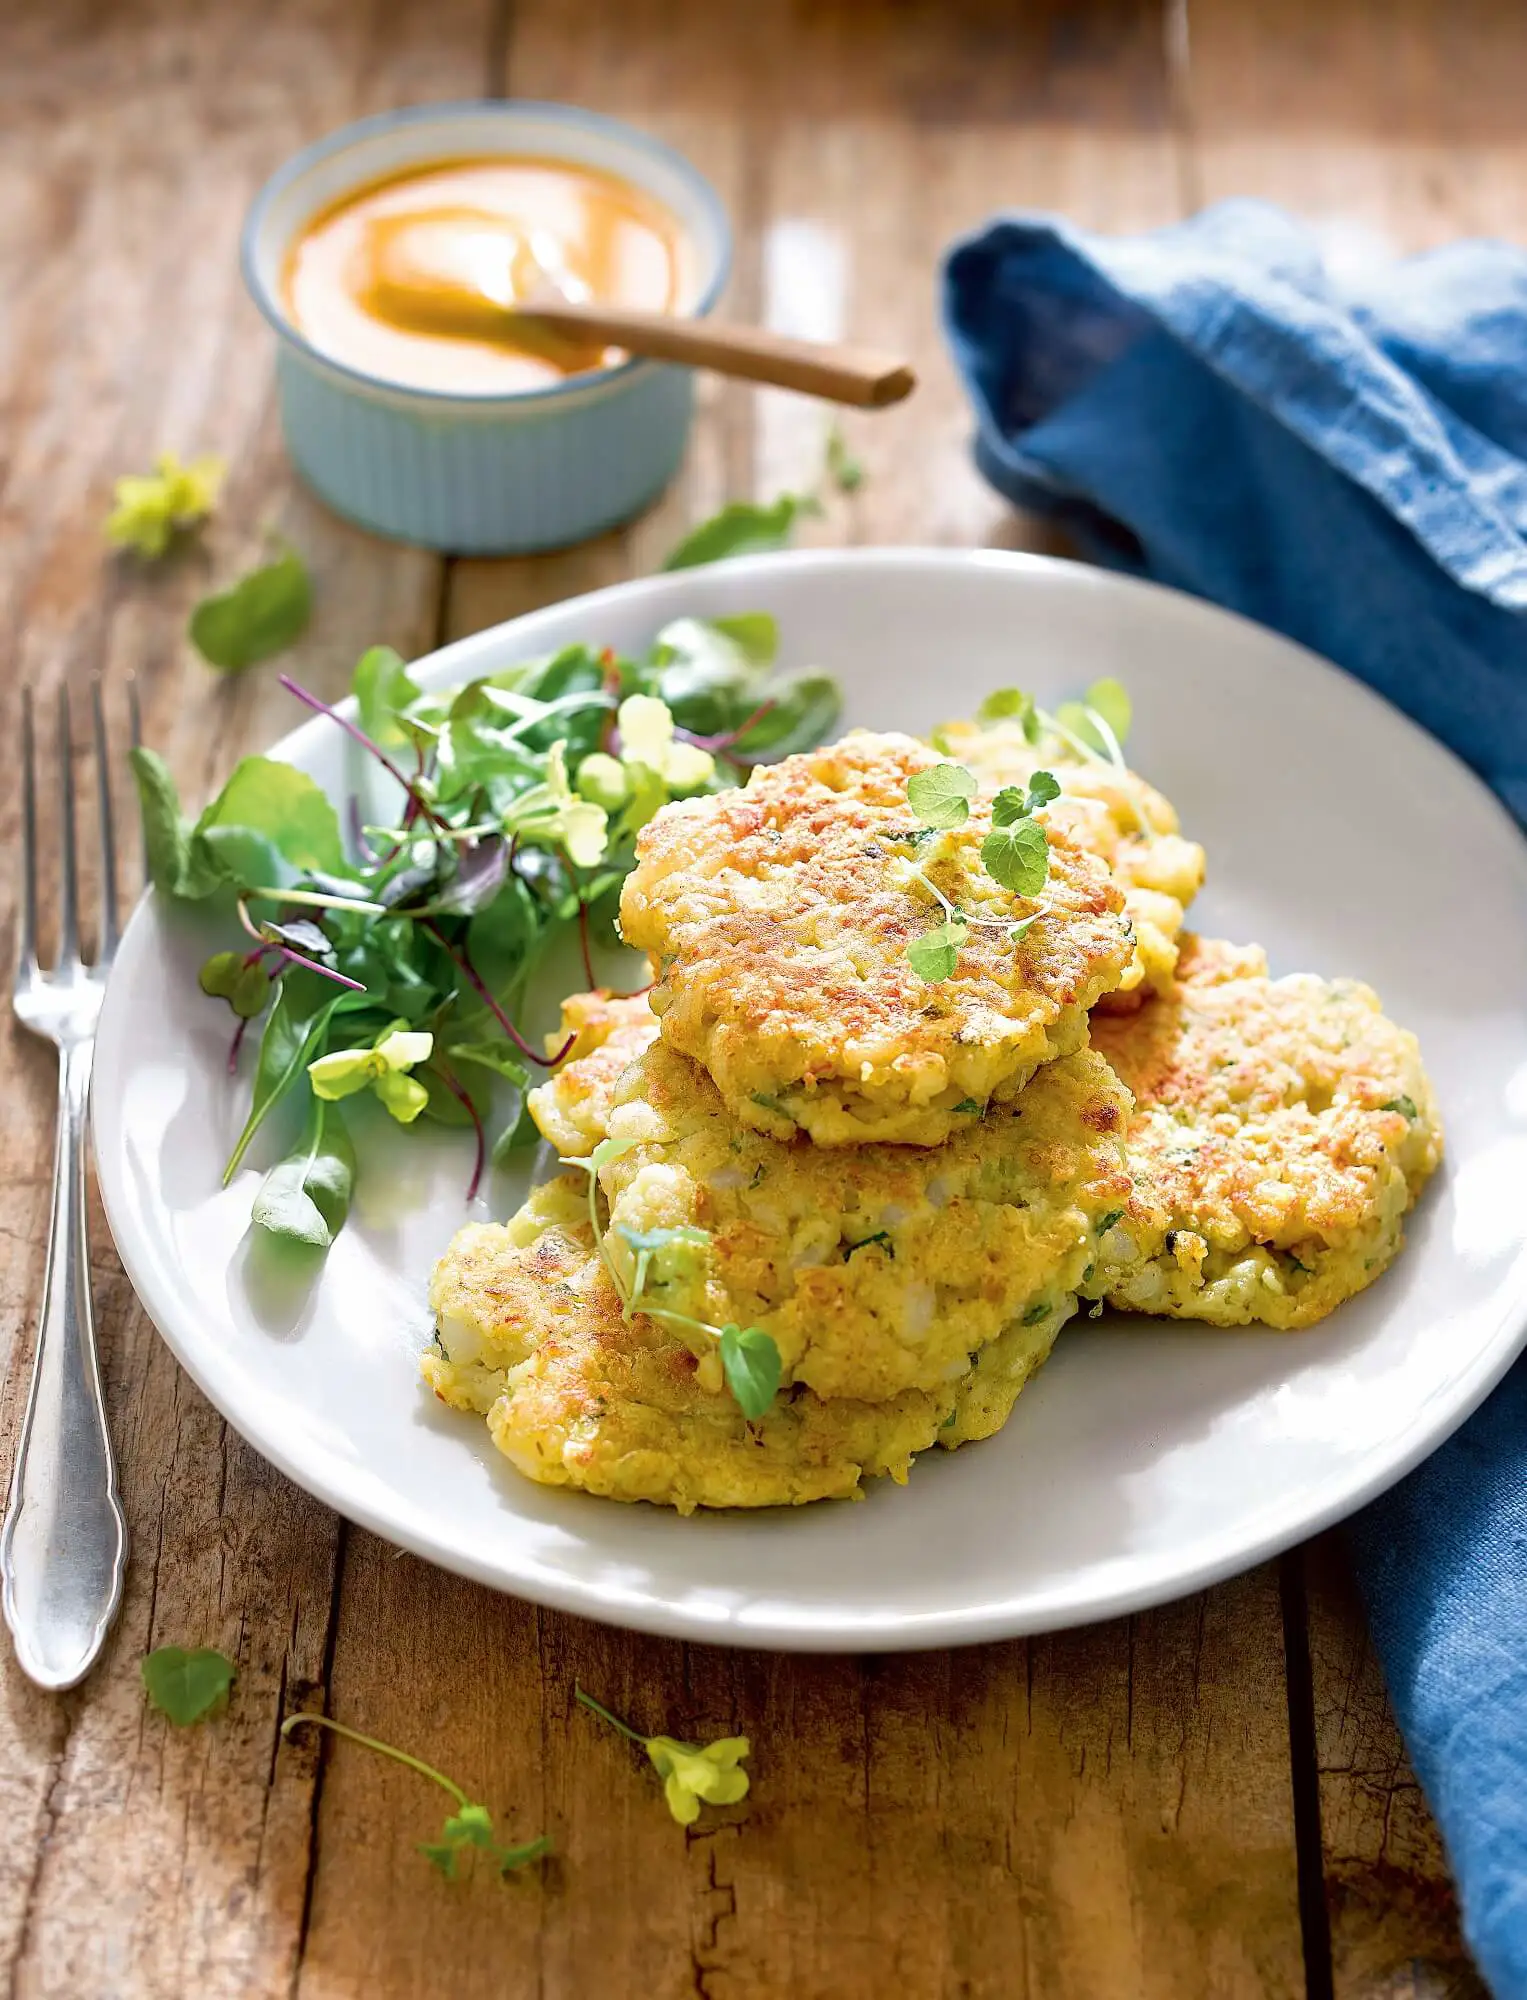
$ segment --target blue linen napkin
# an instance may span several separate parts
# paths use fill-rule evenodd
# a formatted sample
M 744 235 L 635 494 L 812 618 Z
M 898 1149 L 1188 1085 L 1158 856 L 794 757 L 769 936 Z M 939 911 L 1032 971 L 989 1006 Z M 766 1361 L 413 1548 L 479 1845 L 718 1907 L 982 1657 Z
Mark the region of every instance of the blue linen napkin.
M 945 329 L 978 415 L 977 464 L 1015 503 L 1058 515 L 1090 556 L 1217 601 L 1282 631 L 1352 670 L 1450 744 L 1527 820 L 1527 253 L 1473 241 L 1390 265 L 1353 295 L 1335 286 L 1309 233 L 1285 213 L 1238 200 L 1144 236 L 1110 239 L 1043 216 L 1003 218 L 951 250 L 944 273 Z M 1351 1526 L 1351 1543 L 1397 1714 L 1456 1871 L 1468 1944 L 1500 2000 L 1527 1996 L 1527 1360 L 1459 1434 Z

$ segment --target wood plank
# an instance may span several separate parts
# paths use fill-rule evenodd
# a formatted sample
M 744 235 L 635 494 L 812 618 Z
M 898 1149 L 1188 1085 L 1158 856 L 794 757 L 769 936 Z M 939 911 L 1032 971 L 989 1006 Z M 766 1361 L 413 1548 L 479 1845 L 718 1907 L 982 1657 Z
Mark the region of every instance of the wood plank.
M 1247 193 L 1287 204 L 1316 224 L 1334 269 L 1354 277 L 1374 261 L 1473 233 L 1527 240 L 1527 137 L 1520 111 L 1527 94 L 1527 14 L 1492 0 L 1272 0 L 1188 0 L 1189 61 L 1181 86 L 1191 142 L 1189 181 L 1202 201 Z M 1478 1991 L 1458 1934 L 1453 1892 L 1439 1838 L 1407 1765 L 1356 1597 L 1326 1548 L 1309 1565 L 1310 1639 L 1328 1905 L 1337 2000 Z
M 77 0 L 19 1 L 0 14 L 0 392 L 8 418 L 0 542 L 0 727 L 14 744 L 19 685 L 48 690 L 101 669 L 119 722 L 124 676 L 138 675 L 149 731 L 193 796 L 220 780 L 233 745 L 252 747 L 290 725 L 290 706 L 266 672 L 223 681 L 191 655 L 183 635 L 190 603 L 252 558 L 273 523 L 310 559 L 319 583 L 319 612 L 293 659 L 301 675 L 335 690 L 359 648 L 379 637 L 418 651 L 434 636 L 440 564 L 425 556 L 379 550 L 293 490 L 274 432 L 267 332 L 242 297 L 235 247 L 243 210 L 260 180 L 293 148 L 347 118 L 412 96 L 463 95 L 481 87 L 489 39 L 488 0 L 411 0 L 389 9 L 385 41 L 345 0 L 289 0 L 274 9 L 135 0 L 103 10 Z M 94 1257 L 105 1375 L 135 1547 L 124 1612 L 101 1667 L 80 1692 L 52 1701 L 27 1686 L 1 1647 L 0 1958 L 17 1993 L 71 1995 L 247 1994 L 285 1989 L 300 1940 L 313 1812 L 307 1776 L 272 1763 L 280 1704 L 322 1677 L 333 1602 L 336 1523 L 230 1434 L 177 1368 L 133 1300 L 96 1212 Z M 0 1338 L 6 1358 L 0 1417 L 7 1462 L 26 1385 L 51 1172 L 52 1055 L 11 1029 L 0 1099 L 0 1232 L 11 1247 L 0 1283 Z M 222 451 L 232 467 L 227 500 L 205 544 L 152 569 L 109 559 L 100 536 L 113 478 L 167 448 Z M 137 1661 L 153 1644 L 220 1644 L 239 1660 L 240 1685 L 225 1723 L 181 1735 L 144 1712 Z M 15 851 L 14 788 L 0 800 L 0 848 Z M 10 916 L 10 869 L 0 883 L 0 917 Z
M 1305 1562 L 1311 1663 L 1315 1694 L 1322 1827 L 1337 1995 L 1362 1995 L 1364 2000 L 1485 2000 L 1486 1991 L 1459 1936 L 1457 1907 L 1441 1839 L 1404 1750 L 1342 1541 L 1332 1534 L 1309 1546 Z
M 817 1660 L 717 1651 L 625 1636 L 498 1599 L 355 1535 L 350 1538 L 331 1690 L 334 1713 L 435 1757 L 522 1831 L 549 1830 L 560 1858 L 542 1881 L 459 1890 L 428 1880 L 411 1843 L 434 1823 L 435 1802 L 416 1779 L 340 1744 L 330 1750 L 321 1798 L 319 1859 L 301 1985 L 308 1995 L 428 1989 L 448 1931 L 458 1991 L 822 1996 L 1291 1994 L 1302 1991 L 1278 1589 L 1269 1571 L 1156 1615 L 1025 1644 L 903 1659 Z M 641 122 L 684 147 L 716 181 L 742 228 L 734 308 L 804 332 L 848 329 L 907 347 L 925 383 L 905 409 L 845 426 L 870 478 L 813 533 L 824 541 L 1016 541 L 1025 533 L 966 464 L 968 423 L 938 335 L 932 275 L 943 244 L 1002 202 L 1062 207 L 1097 223 L 1144 224 L 1175 212 L 1179 182 L 1153 7 L 829 6 L 769 10 L 609 0 L 568 15 L 549 0 L 519 0 L 507 79 L 516 94 L 574 97 Z M 819 466 L 825 414 L 799 399 L 711 385 L 687 473 L 648 519 L 583 551 L 520 563 L 454 564 L 447 613 L 452 634 L 651 566 L 682 526 L 722 499 L 807 483 Z M 632 1753 L 571 1706 L 575 1680 L 645 1725 L 701 1734 L 745 1728 L 754 1744 L 752 1797 L 685 1838 Z
M 686 1646 L 626 1635 L 502 1599 L 351 1534 L 331 1694 L 334 1713 L 437 1761 L 518 1834 L 549 1831 L 559 1858 L 538 1881 L 449 1885 L 430 1874 L 413 1845 L 436 1832 L 442 1801 L 414 1776 L 341 1742 L 330 1749 L 322 1795 L 319 1863 L 300 1992 L 427 1992 L 446 1961 L 463 1997 L 534 1990 L 552 1997 L 604 1992 L 859 2000 L 891 1990 L 922 1996 L 1287 1995 L 1304 1992 L 1293 1889 L 1279 1595 L 1270 1569 L 1148 1617 L 1006 1646 L 876 1659 L 814 1659 Z M 572 1704 L 578 1682 L 645 1728 L 701 1737 L 742 1729 L 753 1742 L 751 1798 L 685 1834 L 668 1819 L 656 1780 L 633 1751 Z

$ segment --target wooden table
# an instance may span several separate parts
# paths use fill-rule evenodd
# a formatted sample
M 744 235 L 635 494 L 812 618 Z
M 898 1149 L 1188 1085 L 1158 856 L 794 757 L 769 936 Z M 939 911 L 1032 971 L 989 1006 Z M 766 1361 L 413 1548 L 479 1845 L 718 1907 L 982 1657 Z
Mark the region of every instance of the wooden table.
M 636 1639 L 489 1594 L 349 1528 L 262 1463 L 191 1388 L 136 1305 L 98 1222 L 95 1266 L 108 1388 L 136 1549 L 120 1626 L 88 1686 L 49 1700 L 0 1664 L 0 1951 L 19 1995 L 350 1995 L 934 1996 L 1457 1995 L 1480 1991 L 1461 1947 L 1439 1840 L 1404 1759 L 1337 1543 L 1322 1543 L 1182 1604 L 1086 1631 L 929 1657 L 801 1660 Z M 869 477 L 810 537 L 827 541 L 1035 544 L 967 465 L 967 419 L 935 330 L 933 266 L 948 239 L 1001 204 L 1053 207 L 1101 227 L 1144 227 L 1226 193 L 1263 193 L 1312 213 L 1346 261 L 1481 230 L 1520 236 L 1527 222 L 1527 13 L 1509 0 L 940 0 L 740 5 L 720 0 L 275 0 L 12 0 L 0 16 L 0 370 L 5 394 L 0 701 L 14 746 L 17 691 L 104 672 L 114 713 L 129 671 L 144 689 L 148 728 L 193 796 L 294 719 L 269 670 L 216 678 L 187 649 L 187 607 L 280 530 L 312 560 L 322 600 L 298 657 L 303 678 L 332 694 L 372 640 L 411 651 L 652 565 L 681 528 L 728 498 L 802 485 L 819 466 L 824 415 L 808 403 L 707 383 L 696 443 L 677 488 L 632 531 L 545 561 L 447 563 L 352 532 L 295 488 L 276 435 L 268 337 L 241 293 L 234 242 L 250 194 L 292 148 L 356 115 L 407 101 L 501 93 L 578 100 L 633 119 L 683 147 L 719 185 L 741 236 L 733 310 L 810 333 L 846 327 L 915 355 L 925 386 L 904 412 L 848 426 Z M 560 1857 L 539 1879 L 451 1888 L 413 1852 L 436 1804 L 411 1775 L 355 1752 L 276 1743 L 283 1712 L 314 1705 L 434 1756 L 522 1826 L 551 1831 Z M 51 1160 L 51 1059 L 13 1033 L 0 1103 L 5 1435 L 15 1435 L 35 1314 Z M 141 570 L 108 560 L 99 533 L 113 478 L 167 446 L 226 454 L 231 486 L 205 551 Z M 569 1713 L 575 1676 L 648 1726 L 753 1736 L 754 1796 L 684 1835 L 623 1745 Z M 226 1720 L 181 1734 L 144 1710 L 137 1661 L 162 1642 L 214 1643 L 238 1658 L 238 1692 Z

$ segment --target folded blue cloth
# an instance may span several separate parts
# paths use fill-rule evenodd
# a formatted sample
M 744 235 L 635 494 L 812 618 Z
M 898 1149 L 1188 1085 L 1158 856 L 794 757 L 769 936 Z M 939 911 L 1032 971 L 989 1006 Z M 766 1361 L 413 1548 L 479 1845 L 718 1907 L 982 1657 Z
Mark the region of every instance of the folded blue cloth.
M 943 278 L 947 334 L 978 414 L 977 463 L 1017 503 L 1059 515 L 1089 555 L 1207 597 L 1287 633 L 1359 675 L 1452 746 L 1527 820 L 1527 255 L 1501 244 L 1469 242 L 1391 265 L 1354 295 L 1336 287 L 1307 231 L 1277 209 L 1237 200 L 1143 237 L 1109 239 L 1039 216 L 1002 219 L 951 251 Z M 1527 2000 L 1527 1361 L 1457 1436 L 1351 1526 L 1351 1542 L 1396 1711 L 1458 1879 L 1467 1941 L 1500 2000 Z

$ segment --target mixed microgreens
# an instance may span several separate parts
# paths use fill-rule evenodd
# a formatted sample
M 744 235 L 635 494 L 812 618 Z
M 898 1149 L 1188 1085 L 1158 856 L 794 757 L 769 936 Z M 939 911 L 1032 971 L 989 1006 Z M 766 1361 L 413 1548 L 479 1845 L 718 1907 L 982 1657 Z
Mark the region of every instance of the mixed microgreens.
M 922 865 L 937 859 L 937 836 L 965 825 L 979 786 L 973 773 L 962 765 L 947 762 L 915 773 L 907 784 L 907 799 L 920 824 L 912 839 L 921 857 L 911 873 L 936 898 L 944 920 L 908 943 L 905 954 L 913 972 L 926 983 L 937 984 L 951 977 L 973 926 L 1001 930 L 1005 942 L 1016 944 L 1045 913 L 1045 904 L 1021 918 L 981 918 L 951 901 Z M 1122 746 L 1129 732 L 1131 713 L 1128 694 L 1116 680 L 1099 680 L 1088 689 L 1085 701 L 1064 703 L 1053 715 L 1039 708 L 1028 694 L 1016 689 L 998 690 L 982 704 L 978 720 L 988 724 L 1009 719 L 1019 723 L 1027 743 L 1038 747 L 1048 734 L 1085 762 L 1105 761 L 1123 768 Z M 980 844 L 980 865 L 1001 888 L 1026 899 L 1038 898 L 1049 876 L 1049 854 L 1046 830 L 1033 814 L 1060 796 L 1062 787 L 1050 771 L 1038 769 L 1025 785 L 999 789 L 992 803 L 991 828 Z
M 721 1327 L 653 1302 L 647 1293 L 648 1282 L 667 1283 L 677 1261 L 709 1247 L 710 1233 L 696 1226 L 661 1227 L 643 1231 L 616 1224 L 616 1231 L 634 1257 L 634 1271 L 629 1283 L 612 1257 L 599 1212 L 599 1170 L 631 1150 L 637 1140 L 606 1138 L 585 1158 L 564 1158 L 562 1164 L 588 1172 L 588 1211 L 594 1243 L 628 1321 L 636 1312 L 717 1344 L 725 1380 L 737 1404 L 749 1420 L 760 1419 L 772 1405 L 780 1383 L 782 1364 L 777 1344 L 766 1331 L 729 1322 Z
M 593 944 L 614 941 L 617 898 L 640 829 L 669 799 L 739 784 L 751 762 L 813 745 L 831 730 L 840 706 L 836 683 L 818 674 L 773 675 L 777 636 L 772 617 L 754 614 L 710 621 L 679 619 L 634 659 L 581 644 L 440 693 L 421 688 L 392 649 L 373 647 L 356 666 L 354 722 L 283 676 L 293 696 L 343 729 L 373 769 L 393 782 L 378 824 L 352 794 L 346 831 L 321 787 L 293 765 L 247 757 L 195 821 L 184 818 L 166 765 L 150 750 L 134 752 L 149 872 L 162 896 L 228 913 L 247 934 L 244 948 L 215 952 L 201 968 L 200 985 L 235 1015 L 230 1071 L 251 1021 L 264 1020 L 248 1118 L 226 1168 L 229 1179 L 273 1109 L 292 1100 L 304 1111 L 301 1139 L 260 1190 L 254 1220 L 268 1234 L 324 1248 L 345 1221 L 355 1164 L 339 1101 L 366 1093 L 399 1122 L 432 1121 L 472 1129 L 477 1149 L 468 1195 L 477 1190 L 488 1158 L 535 1137 L 521 1110 L 533 1068 L 550 1066 L 515 1021 L 530 976 L 557 934 L 577 928 L 591 985 Z

